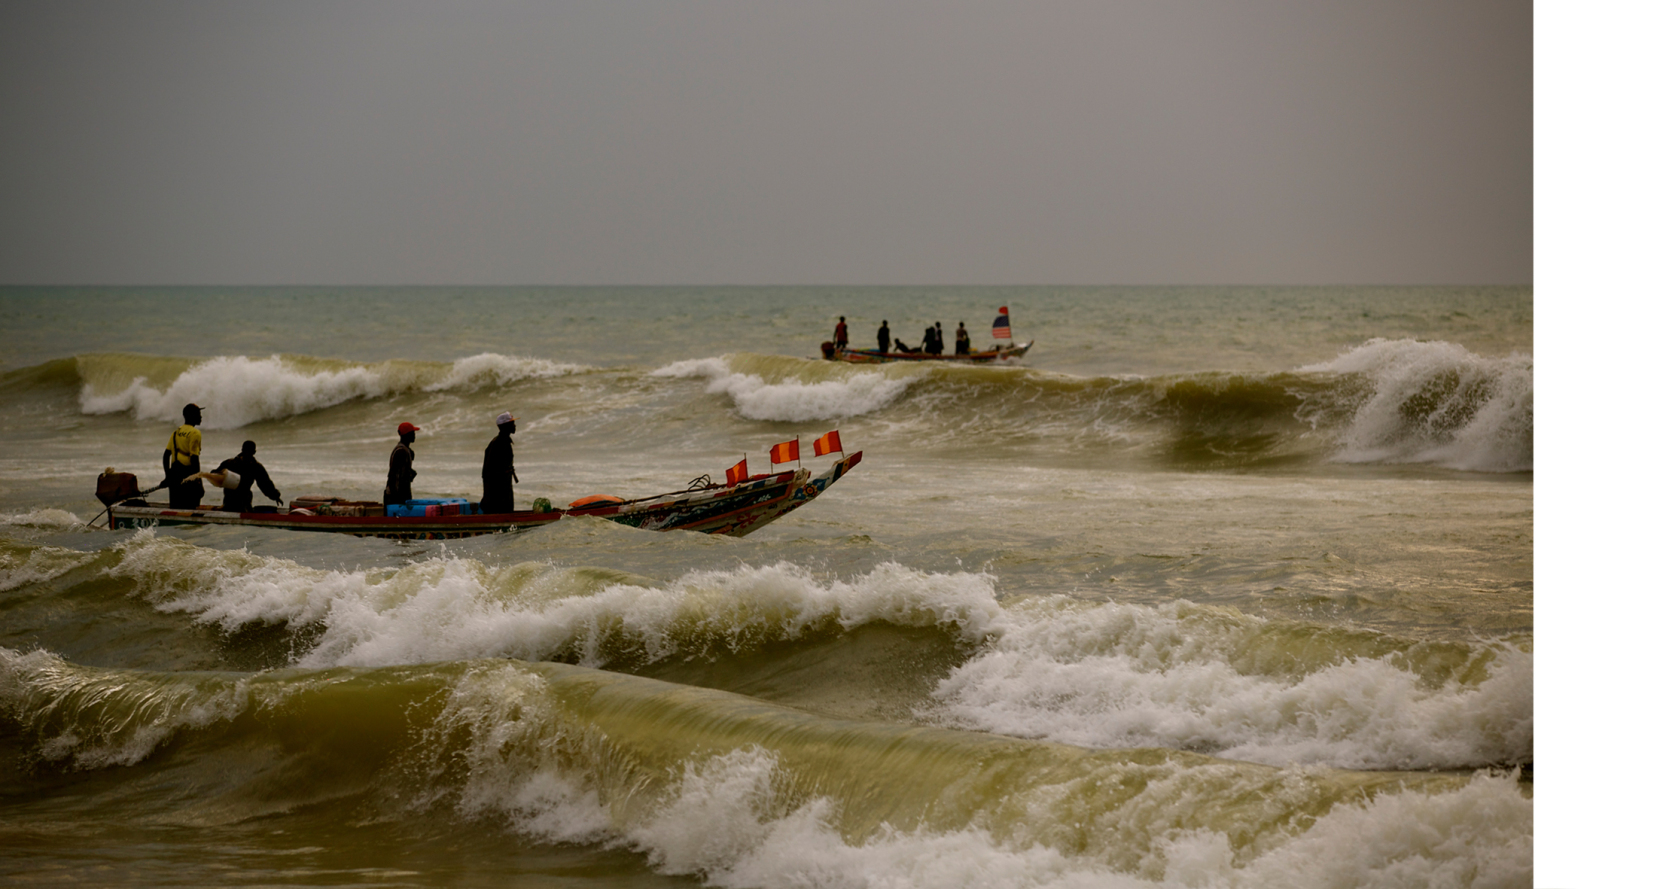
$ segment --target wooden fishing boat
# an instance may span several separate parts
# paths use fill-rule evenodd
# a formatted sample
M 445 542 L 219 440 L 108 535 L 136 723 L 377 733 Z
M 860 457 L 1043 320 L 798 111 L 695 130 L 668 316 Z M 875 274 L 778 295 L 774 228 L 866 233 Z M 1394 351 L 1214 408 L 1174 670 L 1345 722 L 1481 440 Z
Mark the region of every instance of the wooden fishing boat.
M 706 476 L 685 489 L 640 499 L 586 498 L 571 508 L 492 514 L 457 514 L 414 516 L 308 514 L 313 511 L 271 506 L 258 511 L 237 513 L 206 506 L 191 510 L 176 510 L 132 496 L 109 505 L 109 528 L 116 529 L 203 524 L 343 533 L 357 536 L 402 539 L 450 539 L 538 527 L 570 517 L 592 516 L 647 530 L 685 530 L 742 537 L 816 498 L 861 461 L 862 451 L 843 456 L 820 478 L 805 469 L 758 476 L 730 484 L 713 483 Z
M 903 361 L 934 361 L 979 364 L 991 364 L 1005 362 L 1023 357 L 1036 340 L 1015 345 L 999 346 L 993 349 L 974 351 L 964 354 L 945 354 L 933 355 L 920 352 L 882 352 L 872 349 L 829 349 L 825 354 L 827 358 L 855 363 L 879 363 Z

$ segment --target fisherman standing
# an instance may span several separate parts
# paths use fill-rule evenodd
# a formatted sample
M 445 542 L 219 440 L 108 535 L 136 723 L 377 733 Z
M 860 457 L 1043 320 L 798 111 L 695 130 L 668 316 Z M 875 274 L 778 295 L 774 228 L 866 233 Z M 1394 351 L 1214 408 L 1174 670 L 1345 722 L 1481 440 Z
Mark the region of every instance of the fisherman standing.
M 514 459 L 511 436 L 516 430 L 516 419 L 511 412 L 504 412 L 497 417 L 498 434 L 487 447 L 481 472 L 483 481 L 484 493 L 480 503 L 480 512 L 488 514 L 513 512 L 513 483 L 518 481 L 514 467 Z
M 877 332 L 878 352 L 885 353 L 889 352 L 890 338 L 890 332 L 888 327 L 888 323 L 884 318 Z
M 221 472 L 228 470 L 240 477 L 237 485 L 225 488 L 222 509 L 239 513 L 252 512 L 252 489 L 256 484 L 266 497 L 281 504 L 282 498 L 263 465 L 255 459 L 256 445 L 254 441 L 248 440 L 243 443 L 240 454 L 221 462 L 214 471 Z
M 841 351 L 846 349 L 848 344 L 848 331 L 846 323 L 845 316 L 840 316 L 837 324 L 835 327 L 833 340 L 836 350 Z
M 166 475 L 164 484 L 169 488 L 169 508 L 193 510 L 200 505 L 205 490 L 201 479 L 185 482 L 186 478 L 201 471 L 200 460 L 202 437 L 198 426 L 202 419 L 201 408 L 193 403 L 185 405 L 182 412 L 184 423 L 174 431 L 163 456 L 163 465 Z
M 970 338 L 963 321 L 960 321 L 955 336 L 955 354 L 960 355 L 966 355 L 970 353 Z
M 936 322 L 932 327 L 925 327 L 923 353 L 930 355 L 939 355 L 943 353 L 943 335 L 940 323 Z
M 415 434 L 420 428 L 408 422 L 403 422 L 398 426 L 399 441 L 391 453 L 387 480 L 383 495 L 383 504 L 387 506 L 405 503 L 412 498 L 412 482 L 418 473 L 412 467 L 414 455 L 411 445 L 415 439 Z

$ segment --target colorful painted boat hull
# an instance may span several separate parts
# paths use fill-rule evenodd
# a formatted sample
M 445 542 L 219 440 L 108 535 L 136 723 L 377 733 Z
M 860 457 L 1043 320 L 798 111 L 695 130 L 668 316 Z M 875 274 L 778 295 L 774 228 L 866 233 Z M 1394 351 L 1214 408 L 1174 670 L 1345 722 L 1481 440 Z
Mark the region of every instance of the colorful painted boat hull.
M 733 485 L 721 485 L 620 502 L 602 503 L 575 509 L 483 515 L 456 515 L 415 517 L 298 515 L 282 510 L 275 512 L 231 513 L 212 508 L 177 510 L 159 506 L 118 504 L 109 508 L 111 529 L 203 524 L 325 532 L 398 539 L 452 539 L 531 528 L 577 516 L 594 516 L 645 530 L 685 530 L 742 537 L 811 501 L 860 462 L 863 452 L 856 452 L 838 461 L 818 479 L 808 470 L 770 474 Z
M 930 355 L 922 353 L 882 352 L 875 350 L 841 350 L 834 353 L 832 359 L 856 363 L 880 363 L 904 361 L 936 361 L 978 364 L 993 364 L 1006 362 L 1023 357 L 1035 342 L 1035 340 L 1001 349 L 971 352 L 963 355 L 951 354 Z

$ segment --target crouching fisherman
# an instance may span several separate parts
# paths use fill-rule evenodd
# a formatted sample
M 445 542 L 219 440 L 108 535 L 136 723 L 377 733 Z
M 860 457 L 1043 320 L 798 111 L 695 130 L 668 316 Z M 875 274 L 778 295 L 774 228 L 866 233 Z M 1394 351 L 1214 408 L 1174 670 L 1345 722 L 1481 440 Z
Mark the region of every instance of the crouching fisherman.
M 253 488 L 256 484 L 265 496 L 279 504 L 283 502 L 280 493 L 271 480 L 265 467 L 255 459 L 256 445 L 253 440 L 243 442 L 241 453 L 220 463 L 214 472 L 232 472 L 239 478 L 236 484 L 226 484 L 222 509 L 240 513 L 251 512 Z

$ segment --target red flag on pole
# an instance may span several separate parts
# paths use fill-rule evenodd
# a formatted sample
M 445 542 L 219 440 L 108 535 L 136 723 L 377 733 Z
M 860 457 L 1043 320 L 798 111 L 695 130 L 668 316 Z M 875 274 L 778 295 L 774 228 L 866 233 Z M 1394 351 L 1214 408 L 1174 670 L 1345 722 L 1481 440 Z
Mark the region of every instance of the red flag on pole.
M 834 430 L 813 441 L 813 451 L 815 456 L 821 456 L 833 452 L 842 452 L 842 447 L 839 437 L 839 431 Z
M 747 456 L 737 464 L 726 470 L 727 485 L 735 485 L 748 479 L 747 460 Z
M 791 441 L 776 444 L 770 449 L 771 463 L 776 464 L 791 462 L 796 462 L 800 461 L 799 438 Z

